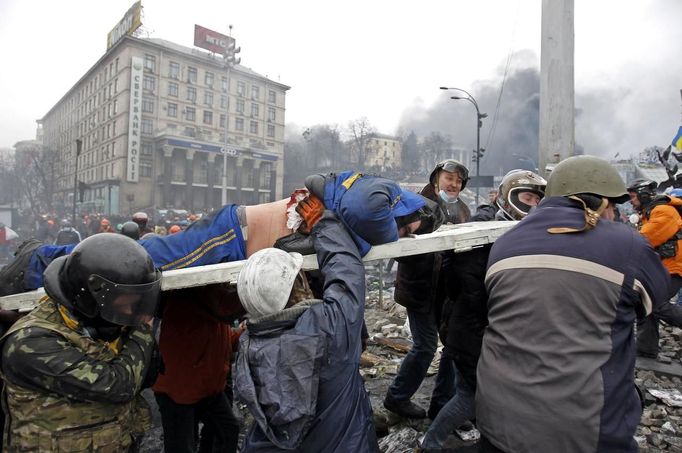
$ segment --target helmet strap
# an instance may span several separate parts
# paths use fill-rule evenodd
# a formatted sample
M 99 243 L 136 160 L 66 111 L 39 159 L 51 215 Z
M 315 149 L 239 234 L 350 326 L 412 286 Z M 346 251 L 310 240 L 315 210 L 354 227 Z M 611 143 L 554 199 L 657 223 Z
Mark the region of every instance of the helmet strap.
M 603 198 L 599 207 L 596 211 L 591 209 L 586 205 L 585 201 L 574 195 L 572 195 L 567 198 L 577 201 L 581 203 L 585 214 L 585 225 L 579 229 L 568 227 L 553 227 L 548 229 L 547 231 L 552 234 L 573 233 L 585 231 L 588 231 L 596 226 L 602 214 L 607 207 L 609 203 L 608 199 Z

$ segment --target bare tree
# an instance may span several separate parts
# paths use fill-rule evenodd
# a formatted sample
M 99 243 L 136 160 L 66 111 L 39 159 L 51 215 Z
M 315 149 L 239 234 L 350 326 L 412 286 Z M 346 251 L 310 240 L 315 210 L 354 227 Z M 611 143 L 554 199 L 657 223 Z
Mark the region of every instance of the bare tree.
M 371 136 L 376 133 L 375 128 L 371 125 L 366 117 L 362 117 L 348 123 L 348 133 L 350 138 L 351 152 L 351 163 L 357 162 L 358 169 L 364 169 L 368 152 L 370 151 L 369 146 Z
M 421 153 L 425 169 L 432 169 L 440 161 L 449 156 L 453 148 L 453 142 L 451 137 L 442 135 L 440 132 L 431 132 L 431 134 L 423 139 L 422 146 L 422 151 Z

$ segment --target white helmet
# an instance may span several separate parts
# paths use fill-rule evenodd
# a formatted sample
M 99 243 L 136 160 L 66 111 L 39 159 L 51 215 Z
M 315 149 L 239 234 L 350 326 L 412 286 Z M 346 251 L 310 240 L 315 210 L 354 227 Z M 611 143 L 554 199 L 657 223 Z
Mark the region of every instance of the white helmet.
M 281 311 L 286 306 L 295 280 L 302 266 L 303 258 L 300 253 L 288 253 L 280 249 L 272 248 L 267 248 L 254 253 L 246 262 L 239 274 L 237 284 L 238 295 L 245 310 L 251 317 L 260 317 Z

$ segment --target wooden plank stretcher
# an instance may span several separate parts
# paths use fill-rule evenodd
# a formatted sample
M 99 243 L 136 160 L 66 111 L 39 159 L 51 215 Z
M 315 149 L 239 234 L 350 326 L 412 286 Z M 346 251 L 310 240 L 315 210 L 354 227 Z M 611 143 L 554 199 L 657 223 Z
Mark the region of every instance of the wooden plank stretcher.
M 497 222 L 475 222 L 456 225 L 444 225 L 434 233 L 403 238 L 396 242 L 373 247 L 364 258 L 365 262 L 415 255 L 437 251 L 452 250 L 458 253 L 467 251 L 473 248 L 492 243 L 505 232 L 519 222 L 513 221 L 501 221 Z M 235 283 L 245 261 L 238 261 L 211 265 L 193 267 L 162 272 L 162 291 L 171 290 L 217 283 Z M 8 310 L 30 311 L 45 293 L 42 287 L 33 291 L 7 296 L 0 298 L 0 308 Z M 304 257 L 303 270 L 312 270 L 318 268 L 316 255 L 308 255 Z

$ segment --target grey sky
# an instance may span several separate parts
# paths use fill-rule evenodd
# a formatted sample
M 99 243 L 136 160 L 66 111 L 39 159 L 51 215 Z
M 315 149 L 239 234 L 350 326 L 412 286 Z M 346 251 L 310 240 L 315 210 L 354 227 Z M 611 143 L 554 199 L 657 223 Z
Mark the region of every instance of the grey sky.
M 256 0 L 250 2 L 143 0 L 145 29 L 152 36 L 192 46 L 194 23 L 225 33 L 229 23 L 234 26 L 232 34 L 242 48 L 242 64 L 292 87 L 287 98 L 287 124 L 305 125 L 335 123 L 345 126 L 348 121 L 364 116 L 382 133 L 395 133 L 399 127 L 446 102 L 438 88 L 442 84 L 464 88 L 477 95 L 479 89 L 498 90 L 507 57 L 513 55 L 509 74 L 539 67 L 541 0 L 362 1 L 348 0 L 343 2 Z M 665 145 L 671 140 L 680 123 L 680 89 L 682 85 L 682 2 L 675 0 L 576 0 L 576 106 L 581 115 L 576 125 L 576 138 L 592 148 L 607 147 L 629 154 L 651 144 Z M 105 52 L 106 35 L 132 4 L 132 0 L 89 1 L 85 0 L 0 0 L 0 53 L 3 68 L 0 72 L 0 147 L 12 146 L 16 141 L 35 137 L 35 119 L 42 117 Z M 453 117 L 472 107 L 449 100 Z M 493 114 L 494 103 L 485 110 Z

